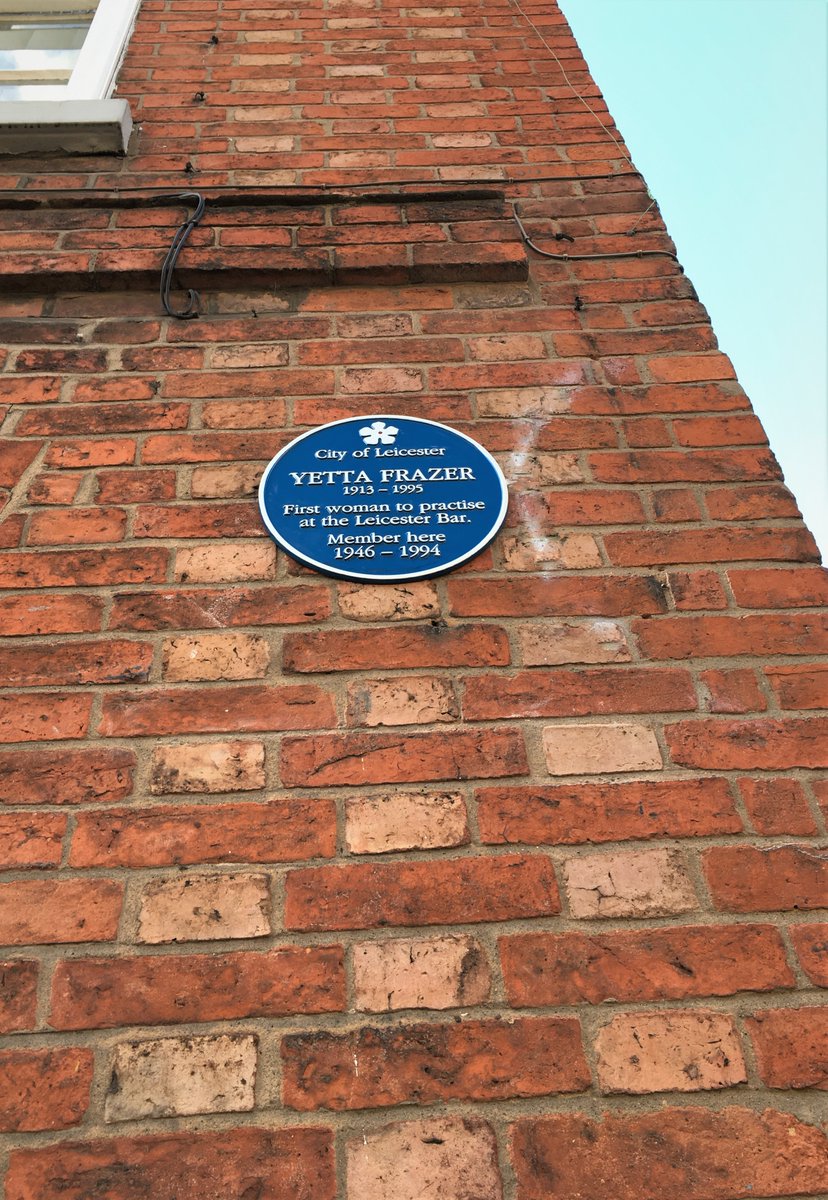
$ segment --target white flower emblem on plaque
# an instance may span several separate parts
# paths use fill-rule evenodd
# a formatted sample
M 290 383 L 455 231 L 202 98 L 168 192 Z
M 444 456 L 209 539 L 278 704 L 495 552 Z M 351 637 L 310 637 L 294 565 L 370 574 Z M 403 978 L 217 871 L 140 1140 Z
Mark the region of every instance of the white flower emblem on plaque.
M 373 421 L 371 425 L 360 428 L 358 432 L 366 446 L 387 445 L 393 445 L 400 430 L 395 426 L 389 425 L 382 421 Z

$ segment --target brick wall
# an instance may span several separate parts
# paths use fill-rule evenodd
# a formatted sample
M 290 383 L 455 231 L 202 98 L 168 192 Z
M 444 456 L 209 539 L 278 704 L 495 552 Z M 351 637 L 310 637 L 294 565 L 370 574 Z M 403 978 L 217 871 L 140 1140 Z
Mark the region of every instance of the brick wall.
M 2 163 L 0 349 L 1 621 L 0 763 L 1 1121 L 5 1200 L 563 1200 L 755 1200 L 828 1194 L 824 1093 L 828 1077 L 826 817 L 825 626 L 826 574 L 756 421 L 580 57 L 555 5 L 500 0 L 406 9 L 385 0 L 316 0 L 296 11 L 225 0 L 146 0 L 119 80 L 141 126 L 127 159 L 12 159 Z M 390 410 L 449 422 L 496 454 L 510 481 L 510 514 L 494 545 L 450 577 L 400 586 L 335 583 L 279 555 L 260 524 L 253 494 L 265 462 L 299 431 L 328 420 Z M 202 316 L 186 323 L 160 316 L 157 275 L 183 209 L 163 199 L 179 187 L 204 191 L 209 209 L 182 256 L 179 280 L 202 289 Z M 528 251 L 510 214 L 517 199 L 531 235 L 549 252 L 619 257 L 553 262 Z

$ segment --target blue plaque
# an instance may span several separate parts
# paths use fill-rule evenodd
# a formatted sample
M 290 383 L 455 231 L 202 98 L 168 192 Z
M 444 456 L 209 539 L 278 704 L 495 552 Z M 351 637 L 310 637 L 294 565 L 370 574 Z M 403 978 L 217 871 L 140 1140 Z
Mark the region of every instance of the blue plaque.
M 508 502 L 507 483 L 496 461 L 483 447 L 463 433 L 431 420 L 401 416 L 383 415 L 340 420 L 310 430 L 289 443 L 269 462 L 259 487 L 259 505 L 265 525 L 279 546 L 302 564 L 330 575 L 363 582 L 400 582 L 449 572 L 475 556 L 492 540 L 504 519 Z

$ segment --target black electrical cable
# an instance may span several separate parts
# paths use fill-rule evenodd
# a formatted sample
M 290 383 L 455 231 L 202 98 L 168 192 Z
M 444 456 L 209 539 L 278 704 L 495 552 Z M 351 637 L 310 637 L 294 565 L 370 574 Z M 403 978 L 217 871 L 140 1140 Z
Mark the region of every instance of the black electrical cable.
M 513 203 L 512 211 L 513 219 L 517 225 L 524 243 L 536 253 L 546 258 L 562 262 L 577 261 L 583 261 L 630 258 L 659 257 L 666 257 L 678 263 L 678 258 L 674 253 L 664 250 L 637 250 L 584 254 L 553 253 L 542 249 L 530 238 L 518 214 L 516 203 Z
M 200 299 L 198 292 L 193 289 L 188 289 L 188 302 L 184 309 L 176 310 L 171 306 L 170 297 L 173 274 L 179 255 L 191 233 L 203 216 L 206 206 L 205 199 L 200 193 L 181 193 L 175 198 L 180 202 L 196 203 L 194 211 L 182 224 L 175 233 L 161 269 L 160 296 L 163 307 L 169 316 L 183 320 L 197 318 Z

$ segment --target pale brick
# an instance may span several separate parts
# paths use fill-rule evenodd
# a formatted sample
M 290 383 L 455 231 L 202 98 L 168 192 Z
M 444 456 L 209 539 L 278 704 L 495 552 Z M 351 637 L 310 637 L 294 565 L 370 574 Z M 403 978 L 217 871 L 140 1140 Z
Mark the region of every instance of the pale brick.
M 276 571 L 276 549 L 273 543 L 263 541 L 259 543 L 232 544 L 224 543 L 177 550 L 175 558 L 175 579 L 180 582 L 203 583 L 229 583 L 250 580 L 274 579 Z
M 216 793 L 257 790 L 265 786 L 265 751 L 262 743 L 254 741 L 224 742 L 157 746 L 153 749 L 150 789 L 153 794 L 170 793 Z
M 440 607 L 435 585 L 429 582 L 421 581 L 396 585 L 342 584 L 338 588 L 339 607 L 343 616 L 351 620 L 366 621 L 393 620 L 415 620 L 439 615 Z
M 271 931 L 270 918 L 271 907 L 268 878 L 265 874 L 215 875 L 191 875 L 171 880 L 160 880 L 148 884 L 142 894 L 137 941 L 141 943 L 159 944 L 175 942 L 255 938 L 269 935 Z
M 501 463 L 504 473 L 509 481 L 520 479 L 524 487 L 534 488 L 552 485 L 582 482 L 585 477 L 576 453 L 549 453 L 533 451 L 528 453 L 519 452 L 503 457 Z
M 695 892 L 680 851 L 665 849 L 654 849 L 590 855 L 568 859 L 564 864 L 564 874 L 570 910 L 573 917 L 584 919 L 661 916 L 689 911 L 698 907 Z
M 465 804 L 461 795 L 454 793 L 424 793 L 396 792 L 390 795 L 346 799 L 346 841 L 349 852 L 357 854 L 373 854 L 412 849 L 426 849 L 456 846 L 468 843 L 469 837 Z
M 508 570 L 525 571 L 564 569 L 585 569 L 601 565 L 601 558 L 597 544 L 591 535 L 579 534 L 563 538 L 540 536 L 526 531 L 517 535 L 504 537 L 501 543 L 504 565 Z
M 352 1138 L 347 1144 L 347 1200 L 502 1200 L 502 1191 L 494 1133 L 487 1123 L 475 1117 L 452 1116 L 396 1124 Z
M 192 475 L 191 492 L 193 498 L 233 498 L 255 495 L 264 468 L 258 464 L 238 463 L 233 465 L 220 467 L 208 466 L 195 468 Z
M 571 724 L 573 725 L 546 727 L 543 736 L 548 771 L 552 775 L 597 774 L 661 770 L 663 766 L 661 753 L 653 730 L 646 725 L 632 724 Z
M 395 680 L 360 681 L 350 685 L 348 691 L 348 720 L 351 725 L 366 726 L 391 726 L 454 721 L 460 713 L 451 682 L 444 679 L 411 676 Z
M 535 417 L 542 418 L 550 415 L 568 412 L 572 403 L 572 394 L 570 390 L 558 387 L 528 387 L 522 388 L 487 390 L 477 391 L 478 412 L 481 417 L 504 417 L 512 419 L 520 417 Z
M 480 1004 L 488 999 L 491 981 L 490 969 L 484 950 L 474 938 L 465 936 L 427 939 L 403 939 L 359 944 L 354 949 L 354 968 L 356 1007 L 363 1011 L 380 1012 L 413 1008 L 444 1009 Z
M 526 666 L 555 665 L 570 663 L 601 663 L 629 661 L 631 657 L 623 629 L 613 621 L 597 620 L 583 623 L 551 620 L 545 623 L 525 626 L 519 630 L 519 635 L 523 662 Z
M 154 1041 L 124 1043 L 116 1045 L 109 1087 L 105 1103 L 105 1120 L 109 1122 L 210 1113 L 251 1111 L 255 1102 L 254 1090 L 257 1062 L 257 1038 L 246 1035 L 223 1035 L 186 1038 L 167 1038 Z
M 163 648 L 164 678 L 171 681 L 201 681 L 263 678 L 267 672 L 270 660 L 269 646 L 262 637 L 241 633 L 224 633 L 176 637 L 165 640 Z
M 742 1048 L 731 1016 L 719 1013 L 687 1012 L 620 1014 L 601 1030 L 596 1039 L 597 1069 L 601 1090 L 606 1093 L 628 1093 L 639 1094 L 666 1091 L 686 1092 L 725 1088 L 746 1082 L 747 1078 Z

